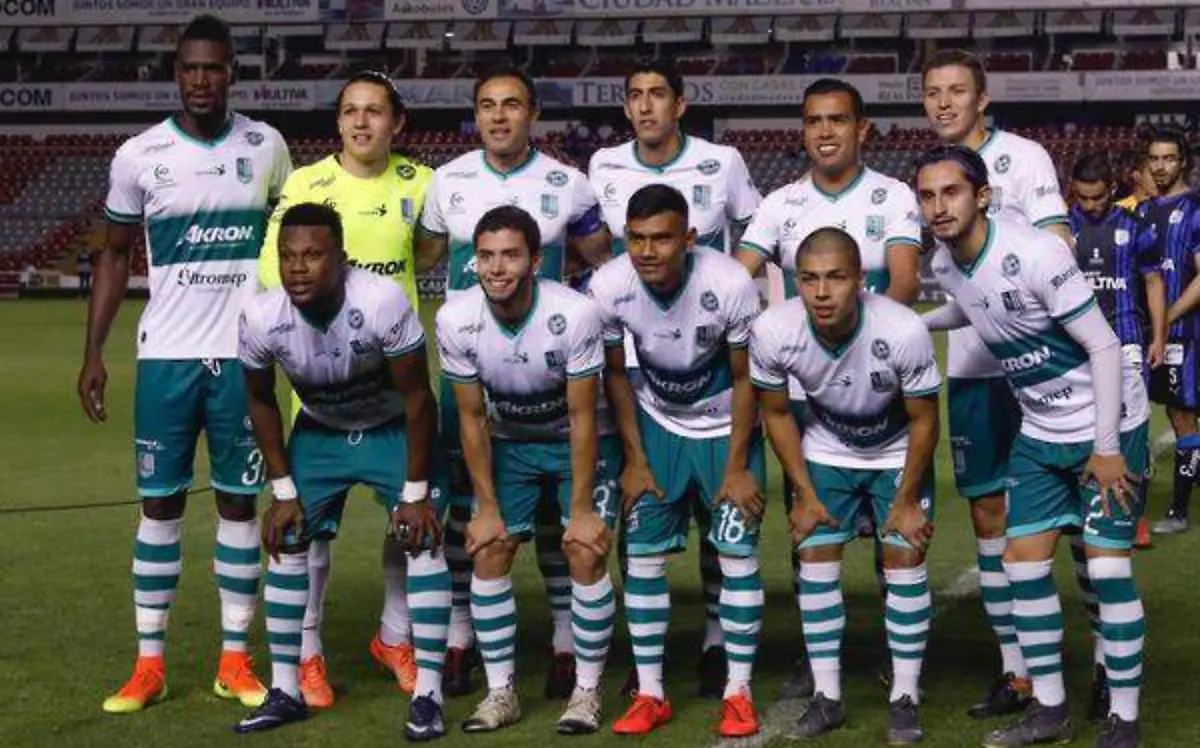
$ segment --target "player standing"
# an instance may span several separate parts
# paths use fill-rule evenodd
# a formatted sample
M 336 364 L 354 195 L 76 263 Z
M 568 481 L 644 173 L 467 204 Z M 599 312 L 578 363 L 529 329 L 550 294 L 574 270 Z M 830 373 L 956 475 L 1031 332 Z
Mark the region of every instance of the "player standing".
M 102 706 L 106 712 L 134 712 L 166 696 L 164 645 L 168 616 L 181 571 L 181 527 L 199 432 L 205 430 L 219 517 L 214 562 L 221 605 L 222 653 L 214 688 L 216 695 L 256 707 L 267 693 L 251 669 L 246 636 L 254 615 L 260 571 L 259 535 L 254 500 L 262 485 L 262 457 L 249 426 L 244 385 L 237 357 L 237 314 L 257 284 L 257 259 L 269 211 L 292 167 L 285 142 L 275 129 L 228 110 L 228 91 L 234 75 L 234 49 L 228 25 L 214 16 L 203 15 L 191 20 L 178 41 L 174 71 L 183 110 L 125 142 L 113 158 L 105 213 L 108 223 L 106 246 L 97 259 L 94 292 L 89 304 L 85 360 L 77 388 L 85 411 L 92 422 L 106 421 L 103 347 L 128 284 L 130 252 L 139 223 L 145 226 L 151 297 L 139 322 L 135 401 L 135 448 L 141 511 L 134 552 L 133 568 L 138 657 L 131 680 Z
M 402 131 L 407 117 L 402 99 L 392 80 L 382 73 L 366 71 L 353 74 L 336 97 L 337 126 L 342 142 L 341 151 L 291 173 L 267 232 L 259 265 L 261 285 L 269 290 L 281 284 L 278 254 L 278 220 L 291 205 L 307 202 L 322 203 L 335 208 L 343 220 L 347 263 L 393 279 L 404 291 L 411 308 L 419 308 L 413 249 L 414 227 L 423 205 L 426 190 L 433 170 L 391 150 L 392 140 Z M 405 556 L 400 544 L 390 535 L 384 542 L 383 559 L 385 598 L 381 625 L 370 645 L 371 656 L 394 673 L 402 690 L 413 693 L 417 672 L 405 586 Z M 334 693 L 328 682 L 320 632 L 327 586 L 332 571 L 329 540 L 314 536 L 308 547 L 310 594 L 304 624 L 300 669 L 302 690 L 308 707 L 325 708 L 333 705 Z M 293 395 L 292 413 L 300 412 L 300 401 Z
M 428 191 L 418 230 L 416 249 L 418 273 L 430 268 L 446 257 L 448 300 L 478 284 L 473 238 L 476 225 L 485 212 L 500 205 L 516 205 L 536 217 L 542 242 L 538 276 L 558 281 L 563 280 L 564 258 L 569 249 L 595 265 L 608 257 L 610 237 L 602 222 L 596 198 L 586 178 L 577 170 L 535 150 L 530 143 L 530 129 L 539 113 L 535 87 L 527 75 L 518 69 L 505 67 L 489 71 L 475 82 L 475 119 L 484 146 L 457 158 L 437 169 Z M 469 691 L 469 651 L 473 642 L 469 608 L 470 561 L 463 549 L 465 526 L 470 517 L 471 496 L 457 439 L 459 428 L 451 385 L 443 378 L 441 396 L 442 433 L 448 441 L 452 463 L 451 509 L 447 529 L 447 555 L 455 581 L 455 598 L 448 657 L 447 695 L 458 695 Z M 538 565 L 545 579 L 554 622 L 552 646 L 555 662 L 545 688 L 547 698 L 566 698 L 571 694 L 574 668 L 570 580 L 556 516 L 544 517 L 548 532 L 537 533 Z
M 765 483 L 765 464 L 748 362 L 749 326 L 761 307 L 756 287 L 734 259 L 712 250 L 695 247 L 686 197 L 668 185 L 650 185 L 636 192 L 628 202 L 625 231 L 627 253 L 605 264 L 594 275 L 589 288 L 604 314 L 607 355 L 605 385 L 624 445 L 625 467 L 621 478 L 629 559 L 625 598 L 639 685 L 632 707 L 613 726 L 617 734 L 646 734 L 671 719 L 671 707 L 664 690 L 662 669 L 669 615 L 667 554 L 684 550 L 693 506 L 687 497 L 696 490 L 701 508 L 712 515 L 700 523 L 717 550 L 722 579 L 720 617 L 728 663 L 722 718 L 718 730 L 725 737 L 744 737 L 759 730 L 750 688 L 764 599 L 757 555 L 758 532 L 764 506 L 759 487 Z M 631 334 L 639 363 L 636 377 L 627 375 L 623 339 Z
M 984 608 L 999 642 L 1003 673 L 983 700 L 970 708 L 969 715 L 980 719 L 1020 711 L 1029 699 L 1030 685 L 1012 622 L 1012 593 L 1002 565 L 1006 542 L 1004 480 L 1009 452 L 1020 427 L 1021 412 L 997 360 L 984 346 L 976 332 L 968 327 L 949 334 L 947 371 L 949 428 L 957 492 L 969 500 L 976 539 Z M 925 114 L 942 143 L 963 145 L 978 152 L 987 164 L 991 195 L 988 214 L 1046 229 L 1065 241 L 1070 241 L 1066 207 L 1061 196 L 1054 165 L 1043 146 L 1010 133 L 987 128 L 984 114 L 989 103 L 985 73 L 979 59 L 966 51 L 950 49 L 937 52 L 927 61 L 922 71 Z
M 630 196 L 649 184 L 667 184 L 679 190 L 688 199 L 690 220 L 697 233 L 697 245 L 728 252 L 754 214 L 762 199 L 739 152 L 734 148 L 713 143 L 683 131 L 680 123 L 687 109 L 683 78 L 671 61 L 662 59 L 637 64 L 626 77 L 624 113 L 636 133 L 633 141 L 597 151 L 591 159 L 587 175 L 599 199 L 603 217 L 613 237 L 614 255 L 625 252 L 625 212 Z M 720 571 L 716 551 L 703 532 L 699 558 L 706 608 L 706 621 L 699 672 L 700 696 L 721 699 L 727 670 L 719 615 Z M 627 367 L 636 367 L 631 345 L 627 344 Z M 698 522 L 708 514 L 696 507 Z
M 242 733 L 272 729 L 307 716 L 300 680 L 302 626 L 310 592 L 308 546 L 313 537 L 336 537 L 349 490 L 358 482 L 372 487 L 390 513 L 390 529 L 410 554 L 407 567 L 418 673 L 405 731 L 410 740 L 429 740 L 443 735 L 441 676 L 450 611 L 450 574 L 440 549 L 442 488 L 431 480 L 438 447 L 436 405 L 430 386 L 423 331 L 416 311 L 399 285 L 362 269 L 347 268 L 343 229 L 337 210 L 318 203 L 298 203 L 287 209 L 278 222 L 280 276 L 283 287 L 259 294 L 246 305 L 241 318 L 239 346 L 256 438 L 263 453 L 275 499 L 264 515 L 264 545 L 269 554 L 265 600 L 273 672 L 272 687 L 263 704 L 234 728 Z M 285 450 L 282 417 L 275 393 L 275 366 L 280 367 L 300 398 L 301 406 Z
M 920 672 L 933 611 L 924 556 L 933 533 L 934 489 L 932 461 L 939 436 L 938 393 L 941 382 L 931 337 L 917 314 L 889 299 L 864 291 L 863 264 L 853 237 L 838 228 L 821 228 L 809 234 L 791 254 L 802 298 L 765 311 L 752 325 L 751 370 L 772 444 L 797 493 L 789 512 L 792 541 L 800 548 L 799 601 L 816 694 L 796 727 L 801 738 L 813 738 L 840 726 L 844 722 L 840 677 L 840 653 L 846 617 L 840 582 L 844 544 L 856 536 L 856 519 L 864 502 L 870 507 L 883 542 L 886 585 L 885 620 L 893 663 L 888 745 L 913 745 L 924 737 L 918 714 Z M 797 379 L 809 395 L 803 441 L 788 400 L 788 384 Z
M 501 206 L 485 212 L 472 235 L 479 285 L 448 300 L 436 317 L 443 376 L 453 382 L 465 457 L 478 505 L 467 531 L 467 550 L 472 554 L 471 611 L 487 674 L 488 694 L 462 726 L 466 732 L 494 731 L 518 721 L 521 715 L 514 683 L 517 618 L 510 571 L 518 548 L 534 532 L 537 509 L 547 498 L 557 506 L 571 578 L 571 621 L 577 665 L 576 680 L 568 707 L 556 725 L 560 734 L 596 733 L 601 721 L 600 681 L 613 627 L 615 596 L 606 567 L 615 507 L 621 452 L 619 439 L 597 428 L 597 403 L 604 358 L 599 309 L 590 300 L 558 283 L 536 277 L 543 244 L 535 218 L 516 206 Z
M 1032 681 L 1033 697 L 1021 720 L 986 735 L 984 748 L 1010 748 L 1044 742 L 1068 742 L 1072 734 L 1062 669 L 1063 615 L 1051 572 L 1058 539 L 1063 532 L 1082 531 L 1086 545 L 1088 577 L 1095 586 L 1112 708 L 1096 745 L 1100 748 L 1136 748 L 1139 734 L 1138 709 L 1145 627 L 1144 611 L 1133 580 L 1130 554 L 1142 501 L 1136 486 L 1144 477 L 1148 461 L 1148 402 L 1141 371 L 1122 357 L 1120 347 L 1074 257 L 1064 242 L 1023 222 L 986 215 L 990 199 L 985 162 L 977 152 L 964 146 L 941 146 L 918 160 L 918 190 L 923 216 L 941 244 L 933 261 L 934 274 L 954 300 L 925 316 L 930 329 L 952 329 L 970 324 L 1000 363 L 1023 409 L 1023 422 L 1008 463 L 1005 572 L 1012 588 L 1014 625 Z

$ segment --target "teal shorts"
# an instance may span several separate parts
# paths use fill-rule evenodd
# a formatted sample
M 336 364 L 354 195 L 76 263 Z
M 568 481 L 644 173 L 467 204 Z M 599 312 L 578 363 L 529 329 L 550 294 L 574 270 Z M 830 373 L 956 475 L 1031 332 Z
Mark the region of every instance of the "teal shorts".
M 287 448 L 293 478 L 296 483 L 305 523 L 302 537 L 288 539 L 288 543 L 335 537 L 340 527 L 343 510 L 349 490 L 356 484 L 363 484 L 375 490 L 379 502 L 390 512 L 399 505 L 407 477 L 408 439 L 402 418 L 364 431 L 347 431 L 326 426 L 302 413 L 296 420 Z M 436 512 L 440 517 L 446 495 L 446 472 L 440 449 L 435 445 L 430 481 L 430 494 Z
M 949 428 L 955 480 L 958 493 L 969 500 L 1003 494 L 1012 444 L 1020 431 L 1021 413 L 1019 405 L 1005 377 L 966 379 L 950 378 L 948 382 Z
M 665 495 L 662 501 L 650 495 L 641 497 L 629 511 L 625 526 L 629 556 L 644 556 L 678 552 L 685 549 L 690 519 L 695 509 L 699 527 L 720 554 L 737 557 L 751 557 L 757 552 L 761 517 L 748 517 L 733 504 L 723 503 L 714 507 L 713 501 L 723 482 L 729 447 L 729 436 L 701 439 L 684 437 L 668 431 L 639 409 L 639 424 L 643 445 L 652 473 Z M 764 491 L 766 486 L 765 452 L 761 431 L 756 429 L 751 439 L 748 468 Z
M 528 442 L 492 439 L 492 452 L 494 485 L 507 533 L 524 541 L 532 538 L 539 513 L 539 505 L 549 501 L 556 501 L 560 523 L 565 526 L 570 517 L 572 482 L 570 442 Z M 593 488 L 593 508 L 611 528 L 615 525 L 620 505 L 619 480 L 623 462 L 622 446 L 618 436 L 603 436 L 597 442 L 597 463 Z
M 844 544 L 857 537 L 856 524 L 859 514 L 868 508 L 873 515 L 879 538 L 882 542 L 907 548 L 912 546 L 897 533 L 882 534 L 902 473 L 901 469 L 869 469 L 838 467 L 807 461 L 807 468 L 818 497 L 832 518 L 839 523 L 837 528 L 819 526 L 797 547 L 802 548 Z M 920 503 L 931 523 L 935 517 L 935 473 L 930 469 L 923 477 L 920 488 Z
M 1079 478 L 1092 452 L 1092 441 L 1056 445 L 1021 434 L 1014 444 L 1010 465 L 1007 499 L 1007 536 L 1012 537 L 1029 536 L 1052 530 L 1077 530 L 1081 527 L 1085 543 L 1101 548 L 1124 550 L 1131 548 L 1136 535 L 1136 525 L 1143 512 L 1144 492 L 1140 490 L 1131 491 L 1132 512 L 1126 513 L 1114 502 L 1110 502 L 1113 515 L 1105 516 L 1101 498 L 1092 485 L 1080 486 Z M 1148 423 L 1121 434 L 1121 451 L 1126 461 L 1129 474 L 1142 481 L 1148 480 L 1149 456 L 1149 428 Z
M 195 453 L 201 429 L 205 432 L 210 462 L 211 485 L 218 491 L 251 497 L 259 493 L 263 485 L 264 465 L 250 423 L 242 365 L 235 359 L 209 359 L 205 360 L 138 360 L 136 371 L 134 427 L 138 494 L 143 498 L 162 498 L 186 491 L 192 484 Z
M 450 506 L 471 508 L 473 490 L 462 452 L 460 430 L 460 422 L 452 381 L 445 377 L 440 377 L 439 430 L 445 451 L 449 478 L 449 502 Z

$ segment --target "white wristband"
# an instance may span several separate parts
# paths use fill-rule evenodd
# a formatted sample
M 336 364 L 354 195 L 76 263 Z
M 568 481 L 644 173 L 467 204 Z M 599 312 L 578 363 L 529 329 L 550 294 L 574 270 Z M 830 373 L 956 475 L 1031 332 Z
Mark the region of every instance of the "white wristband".
M 421 502 L 427 498 L 429 484 L 427 480 L 425 481 L 406 481 L 401 498 L 402 502 L 407 504 Z
M 281 478 L 273 479 L 270 482 L 272 491 L 276 500 L 281 501 L 292 501 L 298 499 L 298 491 L 294 481 L 289 474 Z

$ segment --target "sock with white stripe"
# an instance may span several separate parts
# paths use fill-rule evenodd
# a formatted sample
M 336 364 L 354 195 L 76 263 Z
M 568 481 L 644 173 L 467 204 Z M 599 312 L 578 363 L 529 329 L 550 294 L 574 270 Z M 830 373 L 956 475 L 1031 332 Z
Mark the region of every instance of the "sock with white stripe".
M 563 529 L 555 520 L 538 526 L 535 534 L 535 544 L 537 564 L 544 581 L 546 595 L 550 605 L 553 627 L 551 646 L 555 653 L 574 653 L 574 637 L 572 627 L 572 584 L 567 559 L 561 548 Z
M 1145 634 L 1145 612 L 1132 577 L 1132 566 L 1130 557 L 1097 557 L 1088 560 L 1088 569 L 1099 600 L 1099 610 L 1107 676 L 1111 697 L 1111 712 L 1126 721 L 1136 720 L 1138 716 Z
M 574 650 L 576 654 L 576 687 L 592 691 L 598 688 L 612 637 L 616 610 L 614 590 L 610 576 L 606 574 L 602 579 L 593 584 L 572 582 L 572 625 L 574 636 Z
M 444 535 L 444 553 L 451 575 L 451 621 L 447 645 L 451 647 L 464 650 L 472 647 L 475 641 L 470 612 L 471 582 L 473 565 L 471 558 L 465 549 L 465 528 L 470 519 L 470 507 L 451 506 L 448 512 Z
M 323 654 L 323 646 L 320 635 L 325 601 L 331 570 L 331 543 L 327 540 L 312 540 L 309 546 L 308 553 L 309 577 L 309 595 L 304 617 L 300 655 L 301 661 Z
M 1081 592 L 1081 599 L 1092 635 L 1093 643 L 1093 661 L 1095 665 L 1104 666 L 1105 659 L 1098 600 L 1089 575 L 1089 563 L 1086 553 L 1086 546 L 1082 535 L 1076 535 L 1071 537 L 1069 544 L 1076 580 Z
M 815 691 L 834 701 L 841 701 L 840 656 L 846 618 L 841 581 L 842 561 L 824 562 L 801 562 L 800 570 L 800 585 L 799 604 L 806 647 L 815 682 Z
M 884 569 L 887 586 L 885 623 L 889 648 L 892 656 L 893 682 L 889 701 L 895 701 L 907 695 L 915 704 L 920 700 L 919 683 L 924 654 L 929 636 L 932 613 L 932 600 L 928 583 L 927 566 L 923 563 L 915 567 L 902 569 Z
M 484 664 L 489 690 L 512 687 L 515 668 L 517 618 L 511 576 L 506 576 L 491 580 L 485 580 L 473 575 L 471 582 L 471 614 L 474 624 L 478 645 Z
M 410 643 L 410 634 L 413 624 L 407 591 L 411 575 L 408 556 L 404 549 L 404 545 L 390 535 L 384 542 L 382 561 L 384 584 L 384 604 L 378 633 L 381 642 L 386 646 L 391 647 Z
M 1028 676 L 1013 622 L 1013 599 L 1009 581 L 1004 569 L 1003 558 L 1008 540 L 1002 536 L 995 538 L 981 538 L 977 540 L 978 555 L 977 560 L 980 572 L 981 592 L 984 608 L 992 628 L 998 639 L 1002 663 L 1001 673 L 1011 673 L 1017 677 L 1024 678 Z
M 411 612 L 411 629 L 417 667 L 417 677 L 414 694 L 419 696 L 430 695 L 440 704 L 442 700 L 442 676 L 450 619 L 451 593 L 451 576 L 443 552 L 425 552 L 406 560 L 407 589 L 406 593 L 407 603 L 406 610 Z
M 670 597 L 666 574 L 666 557 L 661 555 L 628 558 L 628 576 L 625 588 L 625 601 L 634 658 L 639 680 L 639 692 L 660 699 L 666 698 L 663 683 L 663 664 L 666 634 L 670 615 Z
M 254 616 L 261 570 L 260 532 L 257 517 L 247 521 L 234 521 L 218 518 L 217 541 L 214 553 L 214 571 L 217 578 L 221 608 L 223 650 L 245 652 L 247 645 L 247 634 Z
M 739 558 L 720 556 L 719 561 L 722 578 L 719 613 L 728 664 L 728 675 L 723 697 L 727 699 L 740 693 L 749 695 L 753 669 L 763 617 L 764 595 L 757 557 Z
M 1032 562 L 1005 562 L 1004 567 L 1010 581 L 1014 602 L 1013 618 L 1024 659 L 1032 681 L 1034 697 L 1044 706 L 1059 706 L 1065 702 L 1065 689 L 1062 666 L 1063 616 L 1060 602 L 1051 573 L 1053 560 Z
M 272 687 L 282 690 L 295 698 L 300 698 L 298 671 L 303 623 L 308 595 L 308 565 L 307 552 L 294 553 L 281 553 L 279 561 L 269 558 L 264 598 L 266 605 L 266 626 L 272 665 Z
M 134 588 L 135 618 L 139 657 L 162 657 L 170 606 L 173 600 L 181 572 L 181 519 L 157 520 L 143 516 L 137 529 L 132 568 Z
M 699 555 L 699 565 L 705 608 L 705 631 L 702 647 L 702 653 L 713 647 L 721 647 L 724 642 L 724 630 L 720 613 L 722 588 L 722 567 L 715 546 L 705 538 L 702 542 Z

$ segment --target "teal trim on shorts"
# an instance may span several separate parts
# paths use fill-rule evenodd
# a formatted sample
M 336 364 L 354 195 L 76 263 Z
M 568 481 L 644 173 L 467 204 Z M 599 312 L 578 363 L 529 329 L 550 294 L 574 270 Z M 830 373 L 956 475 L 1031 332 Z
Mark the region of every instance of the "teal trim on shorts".
M 1085 545 L 1110 550 L 1126 551 L 1133 548 L 1133 541 L 1128 541 L 1105 538 L 1087 533 L 1083 533 L 1083 538 Z
M 213 489 L 229 494 L 255 497 L 261 492 L 262 484 L 255 486 L 251 486 L 239 485 L 235 486 L 214 480 L 210 480 L 210 484 Z
M 175 495 L 189 490 L 192 484 L 190 480 L 173 488 L 160 488 L 141 486 L 137 488 L 138 495 L 142 498 L 163 498 Z
M 831 533 L 819 535 L 811 535 L 803 540 L 797 547 L 801 549 L 847 544 L 857 536 L 852 532 L 831 532 Z
M 677 535 L 671 539 L 655 543 L 628 543 L 627 552 L 629 556 L 636 557 L 673 554 L 686 550 L 686 537 L 682 535 Z
M 1082 518 L 1077 514 L 1067 514 L 1055 518 L 1007 528 L 1006 537 L 1027 537 L 1067 527 L 1081 527 L 1083 523 Z

